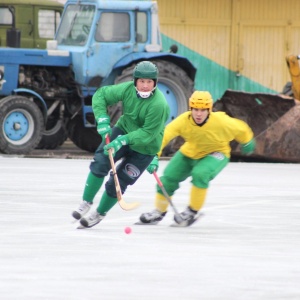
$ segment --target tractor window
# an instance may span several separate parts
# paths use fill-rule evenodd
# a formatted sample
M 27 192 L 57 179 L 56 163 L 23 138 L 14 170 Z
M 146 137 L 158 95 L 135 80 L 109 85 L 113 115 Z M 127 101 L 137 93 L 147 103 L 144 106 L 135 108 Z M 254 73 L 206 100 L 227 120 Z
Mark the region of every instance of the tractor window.
M 9 10 L 8 8 L 0 7 L 0 25 L 12 25 L 13 23 L 13 18 L 12 14 Z
M 58 30 L 57 34 L 57 38 L 58 44 L 63 45 L 71 45 L 82 46 L 86 44 L 90 31 L 95 12 L 95 5 L 68 5 Z
M 38 21 L 39 37 L 53 39 L 59 23 L 60 19 L 60 13 L 53 10 L 40 10 L 38 13 Z
M 99 20 L 95 36 L 95 40 L 99 42 L 125 42 L 130 40 L 130 19 L 129 14 L 125 13 L 114 13 L 109 12 L 105 13 L 102 13 Z
M 140 43 L 145 43 L 147 40 L 147 17 L 146 13 L 142 12 L 138 12 L 137 15 L 137 42 Z

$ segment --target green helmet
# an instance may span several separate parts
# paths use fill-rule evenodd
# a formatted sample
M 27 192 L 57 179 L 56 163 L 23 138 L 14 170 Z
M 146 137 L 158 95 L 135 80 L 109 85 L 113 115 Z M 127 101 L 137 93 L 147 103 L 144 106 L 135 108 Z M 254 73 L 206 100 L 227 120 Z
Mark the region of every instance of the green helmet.
M 133 74 L 134 79 L 144 78 L 148 79 L 152 79 L 156 81 L 158 76 L 158 70 L 156 66 L 156 65 L 149 61 L 142 61 L 136 65 L 134 69 Z

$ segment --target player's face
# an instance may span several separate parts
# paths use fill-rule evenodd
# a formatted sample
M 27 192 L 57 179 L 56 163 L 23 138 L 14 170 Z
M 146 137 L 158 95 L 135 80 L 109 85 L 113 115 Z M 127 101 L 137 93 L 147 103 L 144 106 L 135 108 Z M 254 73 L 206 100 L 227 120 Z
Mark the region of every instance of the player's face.
M 196 123 L 197 124 L 202 124 L 206 119 L 208 117 L 209 111 L 208 109 L 202 109 L 192 108 L 191 113 L 192 111 L 192 116 L 194 120 Z
M 136 86 L 137 90 L 143 92 L 147 92 L 152 91 L 155 85 L 155 84 L 154 80 L 150 79 L 146 79 L 140 78 L 136 80 Z

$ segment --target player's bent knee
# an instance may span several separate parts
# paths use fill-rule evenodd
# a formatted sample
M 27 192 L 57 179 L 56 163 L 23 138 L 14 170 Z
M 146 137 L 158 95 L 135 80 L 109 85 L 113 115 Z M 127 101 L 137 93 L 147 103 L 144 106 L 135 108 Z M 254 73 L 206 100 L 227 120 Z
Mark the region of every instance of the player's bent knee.
M 207 172 L 196 172 L 198 173 L 192 174 L 192 181 L 193 185 L 194 185 L 199 188 L 204 188 L 204 189 L 208 188 L 211 177 L 209 173 Z

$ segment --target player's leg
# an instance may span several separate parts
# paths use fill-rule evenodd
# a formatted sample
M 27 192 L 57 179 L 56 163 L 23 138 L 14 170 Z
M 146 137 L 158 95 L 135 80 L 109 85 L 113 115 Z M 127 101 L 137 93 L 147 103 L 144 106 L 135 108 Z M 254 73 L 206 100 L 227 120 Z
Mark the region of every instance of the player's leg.
M 192 168 L 193 162 L 192 160 L 182 155 L 179 150 L 172 158 L 169 162 L 164 171 L 160 179 L 168 194 L 170 198 L 179 187 L 179 183 L 185 180 L 190 174 Z M 144 213 L 140 216 L 140 220 L 142 223 L 155 224 L 163 219 L 167 212 L 169 202 L 164 195 L 158 184 L 157 187 L 157 192 L 155 196 L 155 209 L 150 212 Z
M 93 160 L 90 165 L 90 171 L 87 177 L 85 184 L 83 193 L 82 200 L 77 209 L 73 211 L 72 216 L 78 220 L 82 218 L 90 209 L 93 203 L 95 197 L 102 185 L 105 177 L 108 173 L 111 168 L 110 163 L 108 156 L 104 154 L 103 148 L 105 144 L 105 141 L 102 141 L 98 148 L 96 149 Z M 111 138 L 113 139 L 119 135 L 124 133 L 119 128 L 113 127 Z
M 129 185 L 133 185 L 140 177 L 144 171 L 148 166 L 152 160 L 154 156 L 141 154 L 132 150 L 128 148 L 122 147 L 117 153 L 116 155 L 122 155 L 123 159 L 121 163 L 117 166 L 117 172 L 118 178 L 120 185 L 122 194 L 124 194 L 128 186 Z M 105 217 L 107 213 L 117 202 L 116 189 L 112 173 L 109 178 L 105 185 L 105 190 L 102 195 L 100 202 L 95 212 L 94 212 L 88 217 L 81 220 L 81 224 L 86 227 L 91 227 L 97 224 Z M 125 151 L 123 155 L 121 151 Z
M 183 219 L 188 220 L 192 220 L 200 209 L 203 207 L 206 198 L 207 192 L 209 186 L 209 182 L 215 178 L 223 169 L 228 163 L 229 159 L 221 153 L 215 152 L 197 161 L 197 163 L 195 164 L 191 173 L 192 179 L 192 187 L 191 187 L 189 204 L 185 211 L 180 214 Z

